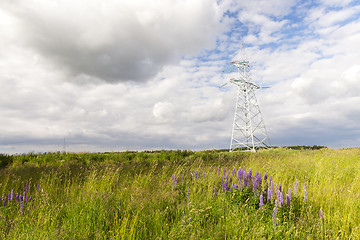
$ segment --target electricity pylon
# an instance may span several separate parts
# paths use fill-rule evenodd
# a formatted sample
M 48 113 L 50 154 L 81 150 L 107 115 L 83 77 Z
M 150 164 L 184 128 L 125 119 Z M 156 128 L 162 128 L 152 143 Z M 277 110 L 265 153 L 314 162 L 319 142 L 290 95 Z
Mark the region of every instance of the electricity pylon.
M 262 88 L 251 80 L 250 73 L 250 67 L 249 62 L 246 58 L 242 47 L 242 60 L 237 60 L 230 63 L 232 68 L 236 67 L 237 73 L 237 77 L 234 78 L 230 78 L 230 82 L 237 86 L 237 98 L 234 117 L 231 140 L 230 147 L 230 152 L 238 150 L 249 151 L 254 151 L 261 147 L 267 148 L 270 147 L 270 142 L 256 97 L 255 90 Z

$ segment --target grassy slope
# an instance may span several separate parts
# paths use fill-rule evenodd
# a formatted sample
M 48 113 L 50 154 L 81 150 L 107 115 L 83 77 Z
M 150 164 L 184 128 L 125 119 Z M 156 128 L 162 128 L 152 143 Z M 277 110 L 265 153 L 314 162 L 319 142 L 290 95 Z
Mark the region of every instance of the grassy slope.
M 67 154 L 18 155 L 14 157 L 12 164 L 0 170 L 0 197 L 7 197 L 8 191 L 22 192 L 26 181 L 30 181 L 30 192 L 34 200 L 24 203 L 22 209 L 19 202 L 10 202 L 4 207 L 0 207 L 0 238 L 17 239 L 24 237 L 31 239 L 114 239 L 153 239 L 157 238 L 184 239 L 192 239 L 283 238 L 360 238 L 360 206 L 358 202 L 360 191 L 359 177 L 360 171 L 360 149 L 289 150 L 280 148 L 260 151 L 256 153 L 228 153 L 179 151 L 147 153 Z M 296 178 L 299 182 L 299 196 L 294 196 L 299 202 L 299 216 L 286 218 L 279 212 L 277 219 L 278 224 L 275 229 L 271 219 L 273 204 L 262 208 L 252 207 L 251 202 L 239 203 L 234 195 L 221 193 L 221 179 L 224 167 L 227 171 L 243 166 L 247 169 L 272 175 L 274 182 L 282 184 L 285 194 L 290 186 L 292 189 Z M 307 182 L 308 201 L 303 204 L 303 186 Z M 171 180 L 175 172 L 180 182 L 175 186 Z M 324 210 L 324 223 L 319 219 L 319 209 Z M 199 171 L 200 178 L 194 182 L 194 171 Z M 213 187 L 218 187 L 218 198 L 214 198 Z M 188 198 L 187 189 L 191 192 Z M 205 171 L 205 179 L 201 178 Z M 220 176 L 217 175 L 220 166 Z

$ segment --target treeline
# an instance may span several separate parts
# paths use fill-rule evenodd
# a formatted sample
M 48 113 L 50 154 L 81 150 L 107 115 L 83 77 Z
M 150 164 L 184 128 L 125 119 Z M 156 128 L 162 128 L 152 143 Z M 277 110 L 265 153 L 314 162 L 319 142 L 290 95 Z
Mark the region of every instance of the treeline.
M 44 164 L 51 163 L 61 164 L 65 162 L 72 162 L 88 164 L 107 162 L 121 162 L 125 163 L 130 162 L 150 162 L 155 160 L 158 161 L 185 161 L 198 158 L 205 160 L 226 161 L 230 156 L 227 155 L 228 149 L 216 149 L 212 150 L 197 151 L 187 150 L 161 150 L 139 151 L 110 152 L 96 153 L 80 153 L 58 152 L 35 153 L 33 152 L 25 154 L 19 154 L 9 155 L 0 153 L 0 168 L 3 168 L 12 164 L 19 165 L 26 163 Z M 281 147 L 295 150 L 316 150 L 327 147 L 315 145 L 313 146 L 293 146 Z M 238 152 L 237 157 L 244 154 L 243 158 L 249 152 Z M 281 148 L 279 147 L 270 147 L 273 148 Z M 219 157 L 221 153 L 221 160 Z

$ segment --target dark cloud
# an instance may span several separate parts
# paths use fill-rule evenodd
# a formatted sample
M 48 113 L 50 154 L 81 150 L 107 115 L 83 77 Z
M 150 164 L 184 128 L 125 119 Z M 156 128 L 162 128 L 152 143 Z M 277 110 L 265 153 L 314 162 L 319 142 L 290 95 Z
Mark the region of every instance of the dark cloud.
M 109 82 L 132 81 L 143 82 L 153 77 L 167 64 L 177 62 L 183 55 L 196 54 L 202 49 L 213 45 L 220 26 L 216 4 L 203 0 L 192 2 L 175 1 L 172 5 L 167 1 L 159 1 L 154 4 L 141 2 L 127 3 L 123 1 L 112 1 L 105 3 L 95 0 L 75 3 L 66 1 L 51 2 L 45 1 L 39 1 L 31 4 L 21 0 L 15 5 L 6 5 L 7 9 L 18 18 L 19 23 L 23 30 L 25 44 L 29 45 L 59 67 L 72 75 L 88 75 Z

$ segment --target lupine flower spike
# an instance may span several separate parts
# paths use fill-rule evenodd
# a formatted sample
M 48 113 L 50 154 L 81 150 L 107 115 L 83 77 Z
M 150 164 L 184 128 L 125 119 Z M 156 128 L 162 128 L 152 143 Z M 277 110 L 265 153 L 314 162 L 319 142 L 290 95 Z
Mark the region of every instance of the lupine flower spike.
M 214 195 L 216 199 L 217 197 L 217 193 L 216 186 L 214 186 Z
M 294 188 L 294 194 L 297 195 L 298 193 L 298 182 L 296 178 Z

